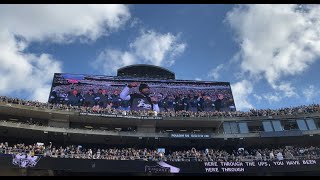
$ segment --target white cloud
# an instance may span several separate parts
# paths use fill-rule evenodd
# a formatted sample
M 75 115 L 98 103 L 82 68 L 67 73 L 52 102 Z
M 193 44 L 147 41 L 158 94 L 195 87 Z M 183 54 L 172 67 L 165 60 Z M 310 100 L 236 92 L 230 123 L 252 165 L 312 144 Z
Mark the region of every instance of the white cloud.
M 55 72 L 61 72 L 62 64 L 47 53 L 34 54 L 26 51 L 30 43 L 35 41 L 42 42 L 53 42 L 68 43 L 76 38 L 93 41 L 102 36 L 119 29 L 131 17 L 127 7 L 123 5 L 0 5 L 0 65 L 0 95 L 21 94 L 30 99 L 47 102 L 52 79 Z
M 283 96 L 282 98 L 279 94 L 280 93 L 272 94 L 268 93 L 270 94 L 263 95 L 264 100 L 265 99 L 271 104 L 275 102 L 280 102 L 278 101 L 282 100 Z
M 253 86 L 250 81 L 244 80 L 241 81 L 231 85 L 232 90 L 236 105 L 237 110 L 247 110 L 253 108 L 253 106 L 249 101 L 248 97 L 251 93 L 252 95 L 253 87 Z
M 146 32 L 142 31 L 141 33 L 129 46 L 130 49 L 127 51 L 122 51 L 114 49 L 106 49 L 99 54 L 97 58 L 93 63 L 93 68 L 94 68 L 106 74 L 114 74 L 118 68 L 124 66 L 138 63 L 147 64 L 151 64 L 161 66 L 172 66 L 175 62 L 175 58 L 180 55 L 184 52 L 187 45 L 179 41 L 179 35 L 174 35 L 170 33 L 163 34 L 152 31 L 148 31 Z
M 149 31 L 145 32 L 143 31 L 140 36 L 136 38 L 134 42 L 130 44 L 130 46 L 138 57 L 142 58 L 145 63 L 157 65 L 163 65 L 170 66 L 174 64 L 174 58 L 184 52 L 186 45 L 185 43 L 180 43 L 178 42 L 179 36 L 175 36 L 170 33 L 163 34 L 155 32 L 156 31 Z
M 130 29 L 131 28 L 142 26 L 143 22 L 138 18 L 134 18 L 132 19 L 131 20 L 129 27 L 130 25 Z
M 55 72 L 61 72 L 61 63 L 53 58 L 47 54 L 36 55 L 31 53 L 23 53 L 24 48 L 21 45 L 19 48 L 19 42 L 16 42 L 12 34 L 7 33 L 9 32 L 0 31 L 0 48 L 2 52 L 0 54 L 0 60 L 1 64 L 0 69 L 0 95 L 6 95 L 12 93 L 12 92 L 26 94 L 30 94 L 30 98 L 44 102 L 48 100 L 49 92 L 52 79 Z
M 315 100 L 315 96 L 316 98 L 318 94 L 319 94 L 317 90 L 315 89 L 314 85 L 309 85 L 306 89 L 302 90 L 304 91 L 302 92 L 305 97 L 307 101 L 307 102 L 311 102 Z
M 209 72 L 208 77 L 210 77 L 214 79 L 214 80 L 218 80 L 220 76 L 220 72 L 224 67 L 224 65 L 222 64 L 218 65 L 217 67 L 213 69 Z
M 279 91 L 283 92 L 284 96 L 286 97 L 290 97 L 297 96 L 297 92 L 296 94 L 295 89 L 297 88 L 293 87 L 292 87 L 291 83 L 285 82 L 280 82 L 279 85 L 274 87 L 274 89 L 281 90 Z
M 46 4 L 39 5 L 35 4 L 29 5 L 20 5 L 12 4 L 10 5 L 0 5 L 0 25 L 4 28 L 9 29 L 11 33 L 22 36 L 29 41 L 34 40 L 41 41 L 47 38 L 54 41 L 61 42 L 65 42 L 79 36 L 89 40 L 95 40 L 102 35 L 106 35 L 111 32 L 120 28 L 131 17 L 127 6 L 123 5 L 110 4 L 106 5 L 100 4 L 96 5 L 92 4 L 87 5 L 79 4 L 70 5 L 64 4 L 52 4 L 44 5 Z
M 259 102 L 263 99 L 262 98 L 260 95 L 254 94 L 253 93 L 253 97 Z
M 240 46 L 240 59 L 242 72 L 249 73 L 251 79 L 256 77 L 265 78 L 272 88 L 283 93 L 287 97 L 291 97 L 296 95 L 295 88 L 288 82 L 280 82 L 283 77 L 298 75 L 307 70 L 309 66 L 315 62 L 320 56 L 320 6 L 316 5 L 239 5 L 227 14 L 227 21 L 235 32 L 237 41 Z
M 136 63 L 136 57 L 132 54 L 128 52 L 123 52 L 118 50 L 112 49 L 107 49 L 102 52 L 99 55 L 95 61 L 91 64 L 93 68 L 98 69 L 102 72 L 107 75 L 115 75 L 114 73 L 121 67 L 131 65 Z
M 202 81 L 202 79 L 200 78 L 195 78 L 196 81 Z

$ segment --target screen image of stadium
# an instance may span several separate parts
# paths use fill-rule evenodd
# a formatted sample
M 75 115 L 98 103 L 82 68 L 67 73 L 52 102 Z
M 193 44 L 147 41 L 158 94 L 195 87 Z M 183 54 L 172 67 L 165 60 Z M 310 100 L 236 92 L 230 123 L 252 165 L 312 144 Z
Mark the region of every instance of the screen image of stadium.
M 149 87 L 150 91 L 149 94 L 150 98 L 155 97 L 157 103 L 160 111 L 191 111 L 195 112 L 210 111 L 236 111 L 235 105 L 230 85 L 228 82 L 212 82 L 202 81 L 180 80 L 147 79 L 141 78 L 109 76 L 60 73 L 55 73 L 49 99 L 49 103 L 54 103 L 65 104 L 75 106 L 82 106 L 89 107 L 98 106 L 104 108 L 112 108 L 124 110 L 129 110 L 134 105 L 128 100 L 120 96 L 125 87 L 135 82 L 137 86 L 129 89 L 129 94 L 137 93 L 142 85 Z M 137 102 L 137 106 L 142 106 L 143 102 Z

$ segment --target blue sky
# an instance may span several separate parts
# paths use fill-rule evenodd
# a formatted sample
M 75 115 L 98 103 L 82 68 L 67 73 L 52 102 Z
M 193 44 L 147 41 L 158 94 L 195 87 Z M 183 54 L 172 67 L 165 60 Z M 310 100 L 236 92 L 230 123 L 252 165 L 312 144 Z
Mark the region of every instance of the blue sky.
M 320 28 L 320 7 L 315 5 L 207 5 L 200 5 L 0 5 L 0 95 L 43 101 L 47 100 L 54 72 L 59 72 L 116 75 L 116 69 L 126 65 L 141 63 L 159 65 L 167 68 L 175 72 L 177 79 L 224 81 L 231 82 L 237 108 L 242 111 L 251 108 L 278 108 L 319 103 L 319 90 Z

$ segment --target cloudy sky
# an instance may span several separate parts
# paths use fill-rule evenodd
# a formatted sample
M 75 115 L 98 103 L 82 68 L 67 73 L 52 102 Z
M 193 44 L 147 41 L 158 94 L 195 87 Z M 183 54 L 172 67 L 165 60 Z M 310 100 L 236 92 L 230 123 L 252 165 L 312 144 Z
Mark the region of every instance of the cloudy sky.
M 0 5 L 0 95 L 43 101 L 47 101 L 54 72 L 116 75 L 116 70 L 120 67 L 132 64 L 141 63 L 159 65 L 167 68 L 175 72 L 177 79 L 205 80 L 216 81 L 227 81 L 231 82 L 237 109 L 246 111 L 250 108 L 270 108 L 274 109 L 313 103 L 320 103 L 319 93 L 320 81 L 320 6 L 315 5 L 138 5 Z

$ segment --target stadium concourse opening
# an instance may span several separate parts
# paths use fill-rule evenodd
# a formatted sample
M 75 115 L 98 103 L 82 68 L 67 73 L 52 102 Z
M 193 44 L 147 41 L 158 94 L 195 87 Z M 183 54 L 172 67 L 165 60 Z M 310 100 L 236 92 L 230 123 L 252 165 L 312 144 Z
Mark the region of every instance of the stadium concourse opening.
M 117 76 L 122 77 L 132 77 L 149 78 L 168 79 L 175 79 L 175 73 L 174 73 L 171 71 L 162 67 L 152 65 L 142 64 L 135 64 L 137 65 L 132 65 L 120 68 L 117 72 Z

